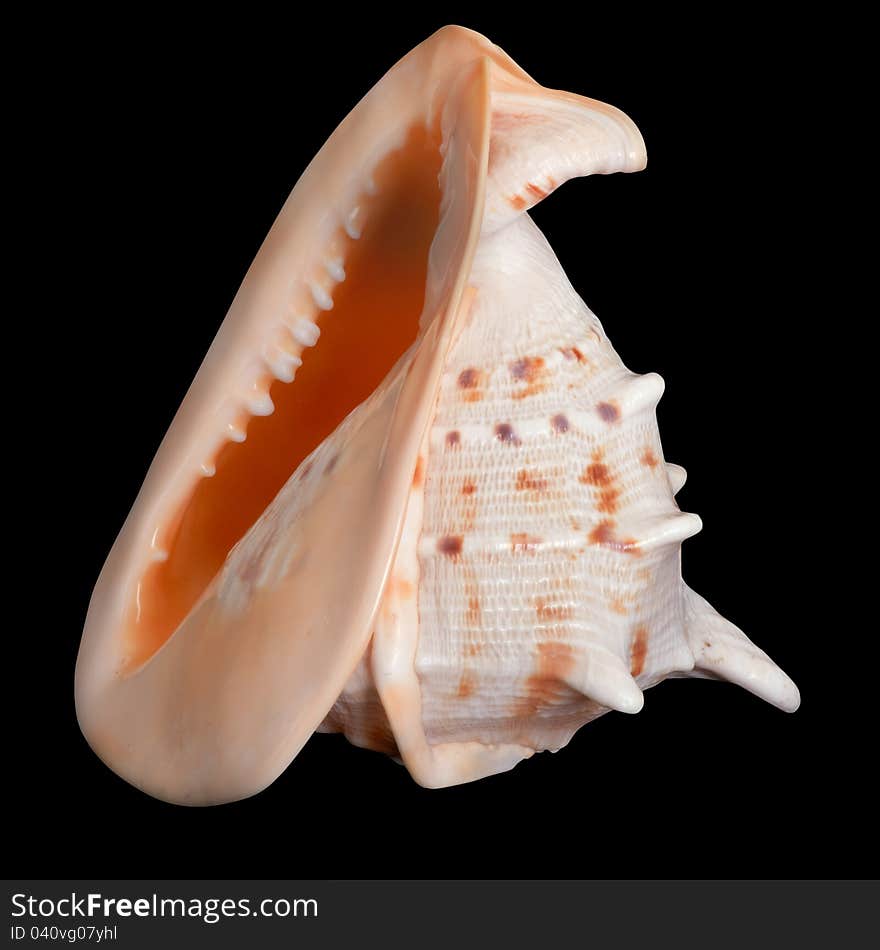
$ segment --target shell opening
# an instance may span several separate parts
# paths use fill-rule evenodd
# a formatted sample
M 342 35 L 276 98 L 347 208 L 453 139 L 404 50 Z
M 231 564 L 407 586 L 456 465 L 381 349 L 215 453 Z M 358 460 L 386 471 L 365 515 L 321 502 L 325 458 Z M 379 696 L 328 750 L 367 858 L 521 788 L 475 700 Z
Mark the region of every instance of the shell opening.
M 346 278 L 332 289 L 332 311 L 323 306 L 315 318 L 320 326 L 320 340 L 305 352 L 292 384 L 275 379 L 269 391 L 268 414 L 246 416 L 246 441 L 225 441 L 217 454 L 195 482 L 183 506 L 169 513 L 160 531 L 168 557 L 151 563 L 137 583 L 126 628 L 123 668 L 129 672 L 143 664 L 176 630 L 223 564 L 228 552 L 253 524 L 300 464 L 379 384 L 417 336 L 423 306 L 429 249 L 438 223 L 440 200 L 438 177 L 441 161 L 439 132 L 414 125 L 400 148 L 388 154 L 372 172 L 376 196 L 364 198 L 363 232 L 356 239 L 342 223 L 338 237 L 344 247 L 344 258 L 334 262 Z

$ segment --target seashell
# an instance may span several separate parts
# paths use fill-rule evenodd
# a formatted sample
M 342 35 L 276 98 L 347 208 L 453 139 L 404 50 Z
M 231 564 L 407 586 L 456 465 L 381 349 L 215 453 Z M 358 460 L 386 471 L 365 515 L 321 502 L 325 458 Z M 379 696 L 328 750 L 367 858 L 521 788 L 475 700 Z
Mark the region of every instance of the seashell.
M 91 746 L 110 768 L 151 795 L 173 802 L 208 805 L 253 795 L 279 776 L 314 731 L 341 731 L 355 744 L 398 756 L 418 783 L 434 787 L 466 782 L 510 768 L 536 751 L 562 748 L 578 728 L 607 711 L 639 712 L 645 689 L 671 676 L 729 679 L 787 712 L 798 708 L 798 690 L 778 666 L 680 579 L 680 544 L 702 525 L 674 503 L 685 470 L 664 462 L 654 411 L 664 387 L 660 376 L 629 373 L 527 212 L 572 176 L 639 171 L 646 163 L 642 136 L 627 117 L 609 105 L 539 86 L 488 39 L 450 26 L 431 36 L 391 69 L 340 125 L 298 181 L 255 259 L 157 455 L 94 590 L 77 663 L 76 700 L 79 723 Z

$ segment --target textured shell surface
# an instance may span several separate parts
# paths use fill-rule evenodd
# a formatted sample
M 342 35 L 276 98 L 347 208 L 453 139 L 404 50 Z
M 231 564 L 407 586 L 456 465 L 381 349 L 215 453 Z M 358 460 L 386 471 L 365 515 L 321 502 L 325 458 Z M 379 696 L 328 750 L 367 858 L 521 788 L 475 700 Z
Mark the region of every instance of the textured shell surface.
M 527 210 L 575 175 L 640 170 L 646 162 L 642 138 L 629 118 L 604 103 L 541 87 L 487 39 L 451 26 L 432 36 L 396 65 L 346 118 L 302 176 L 268 235 L 161 447 L 94 590 L 77 665 L 76 696 L 79 725 L 99 757 L 131 783 L 168 802 L 212 804 L 252 795 L 276 778 L 315 730 L 343 732 L 353 743 L 395 756 L 426 787 L 452 785 L 506 770 L 536 751 L 561 749 L 580 727 L 609 710 L 639 713 L 645 689 L 670 676 L 702 676 L 733 681 L 787 712 L 798 708 L 798 689 L 770 658 L 681 581 L 681 543 L 702 525 L 674 502 L 685 471 L 664 459 L 654 410 L 665 385 L 657 374 L 635 375 L 622 364 L 598 320 L 575 291 Z

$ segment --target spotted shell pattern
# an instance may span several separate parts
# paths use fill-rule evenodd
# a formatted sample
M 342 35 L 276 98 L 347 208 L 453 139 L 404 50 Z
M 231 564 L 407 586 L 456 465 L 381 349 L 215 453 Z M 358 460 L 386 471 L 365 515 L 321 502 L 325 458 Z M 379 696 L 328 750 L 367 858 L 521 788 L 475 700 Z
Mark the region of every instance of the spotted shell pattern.
M 624 367 L 597 320 L 571 287 L 548 244 L 527 214 L 498 232 L 482 237 L 469 279 L 476 293 L 466 323 L 445 365 L 436 413 L 417 466 L 411 493 L 424 515 L 412 564 L 395 563 L 387 597 L 415 598 L 418 605 L 415 668 L 421 694 L 421 720 L 428 745 L 474 742 L 488 747 L 507 746 L 520 757 L 564 746 L 578 728 L 610 709 L 636 713 L 642 706 L 641 691 L 672 674 L 691 673 L 714 646 L 699 624 L 688 630 L 687 600 L 698 618 L 712 609 L 689 591 L 680 577 L 680 543 L 701 529 L 699 517 L 679 511 L 673 496 L 683 480 L 682 469 L 664 464 L 654 409 L 665 387 L 657 374 L 635 376 Z M 375 686 L 368 652 L 321 729 L 344 732 L 356 744 L 397 755 L 394 734 Z M 756 650 L 737 629 L 718 618 L 722 635 L 714 648 Z

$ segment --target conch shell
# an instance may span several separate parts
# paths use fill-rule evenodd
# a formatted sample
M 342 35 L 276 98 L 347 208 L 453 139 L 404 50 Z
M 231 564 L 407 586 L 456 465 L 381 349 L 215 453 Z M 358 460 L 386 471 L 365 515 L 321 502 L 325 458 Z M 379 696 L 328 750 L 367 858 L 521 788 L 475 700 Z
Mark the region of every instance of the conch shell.
M 764 653 L 681 582 L 680 542 L 701 528 L 697 516 L 680 512 L 673 497 L 685 478 L 682 468 L 664 464 L 654 410 L 664 386 L 658 375 L 635 376 L 625 368 L 526 212 L 570 177 L 644 168 L 643 138 L 627 116 L 603 103 L 541 87 L 485 37 L 451 26 L 439 31 L 401 60 L 343 121 L 303 174 L 273 225 L 168 432 L 95 587 L 77 664 L 76 699 L 80 727 L 98 756 L 128 781 L 160 799 L 187 804 L 221 803 L 255 794 L 282 773 L 314 730 L 343 731 L 353 743 L 396 755 L 423 786 L 446 786 L 501 772 L 538 750 L 559 749 L 580 726 L 611 709 L 634 713 L 642 708 L 643 690 L 669 676 L 707 676 L 731 680 L 786 711 L 798 707 L 798 689 Z

